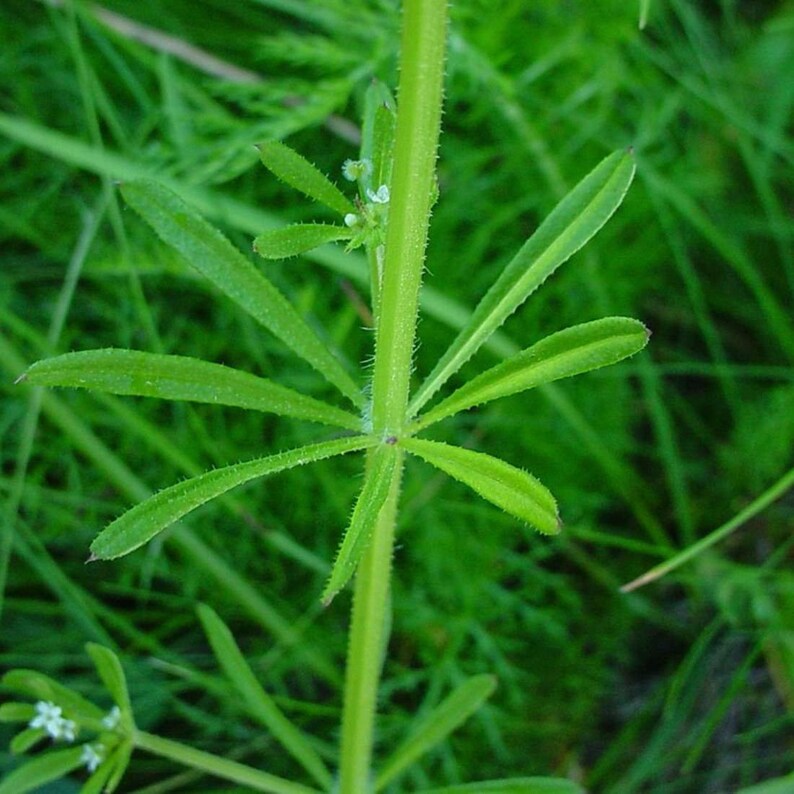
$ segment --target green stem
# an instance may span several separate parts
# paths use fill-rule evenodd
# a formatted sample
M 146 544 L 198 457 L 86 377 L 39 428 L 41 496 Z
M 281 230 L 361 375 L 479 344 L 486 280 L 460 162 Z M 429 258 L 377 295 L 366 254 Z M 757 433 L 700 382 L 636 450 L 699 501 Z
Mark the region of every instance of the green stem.
M 419 294 L 434 185 L 442 102 L 447 0 L 406 0 L 403 13 L 402 54 L 390 202 L 381 290 L 375 308 L 377 313 L 372 415 L 374 432 L 386 441 L 392 436 L 398 437 L 405 429 Z M 352 614 L 343 710 L 339 794 L 363 794 L 372 790 L 371 764 L 378 688 L 384 652 L 389 601 L 391 566 L 403 456 L 397 461 L 399 470 L 357 572 Z
M 373 429 L 384 436 L 401 435 L 406 416 L 419 294 L 433 190 L 441 113 L 447 5 L 447 0 L 406 0 L 404 5 L 401 66 L 391 190 L 379 316 L 376 326 L 376 352 L 373 381 Z
M 371 789 L 371 761 L 378 686 L 383 659 L 389 601 L 391 566 L 400 482 L 399 472 L 375 527 L 372 540 L 361 561 L 356 575 L 346 674 L 342 730 L 339 794 L 363 794 Z M 397 465 L 401 473 L 404 458 L 401 453 Z
M 231 781 L 254 790 L 276 794 L 319 794 L 318 790 L 294 783 L 228 759 L 195 749 L 181 743 L 141 731 L 136 730 L 133 736 L 134 743 L 137 748 L 177 762 L 181 764 L 207 773 L 216 777 Z

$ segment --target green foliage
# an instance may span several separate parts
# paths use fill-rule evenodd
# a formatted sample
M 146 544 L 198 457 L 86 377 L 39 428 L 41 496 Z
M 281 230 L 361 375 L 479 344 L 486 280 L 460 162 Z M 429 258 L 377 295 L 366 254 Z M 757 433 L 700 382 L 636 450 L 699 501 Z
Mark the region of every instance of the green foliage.
M 562 264 L 584 245 L 603 225 L 620 205 L 633 178 L 635 169 L 631 152 L 616 152 L 606 158 L 565 197 L 509 263 L 472 313 L 470 320 L 427 378 L 411 402 L 410 413 L 415 414 L 433 395 L 487 340 L 490 335 Z
M 262 378 L 225 366 L 181 356 L 166 356 L 131 350 L 113 350 L 83 351 L 52 358 L 35 363 L 22 377 L 33 385 L 79 387 L 113 394 L 143 396 L 171 400 L 184 400 L 256 410 L 320 422 L 355 430 L 360 427 L 360 420 L 353 415 Z
M 406 454 L 389 613 L 372 650 L 382 668 L 374 774 L 463 683 L 487 671 L 499 679 L 487 705 L 412 763 L 385 791 L 736 791 L 790 787 L 792 691 L 790 535 L 792 300 L 790 81 L 780 78 L 794 71 L 790 8 L 785 4 L 600 3 L 502 2 L 463 1 L 452 5 L 444 121 L 418 340 L 410 343 L 412 399 L 513 257 L 583 175 L 609 152 L 634 146 L 637 175 L 624 203 L 603 230 L 450 375 L 448 389 L 416 412 L 392 451 L 418 441 L 489 453 L 538 474 L 555 494 L 566 527 L 557 537 L 538 537 L 510 515 L 472 496 L 468 485 Z M 209 791 L 213 758 L 248 791 L 251 771 L 267 767 L 269 790 L 310 787 L 313 777 L 263 728 L 219 669 L 193 612 L 198 600 L 213 604 L 267 696 L 332 769 L 347 638 L 341 596 L 324 612 L 318 602 L 361 486 L 362 457 L 345 454 L 225 493 L 128 558 L 84 566 L 85 548 L 102 527 L 167 483 L 335 439 L 336 428 L 368 434 L 372 336 L 380 301 L 379 258 L 391 207 L 370 202 L 366 191 L 390 184 L 395 105 L 384 85 L 397 85 L 398 4 L 347 2 L 187 3 L 114 3 L 113 11 L 199 48 L 197 60 L 116 28 L 92 6 L 4 5 L 0 10 L 5 101 L 0 118 L 3 265 L 0 269 L 0 461 L 0 590 L 3 594 L 0 667 L 36 669 L 106 712 L 118 680 L 107 666 L 101 688 L 81 648 L 87 638 L 122 655 L 143 744 L 163 736 L 189 737 L 205 754 L 165 742 L 140 755 L 120 741 L 93 775 L 74 767 L 62 785 L 98 792 L 105 784 Z M 165 187 L 210 228 L 220 227 L 239 258 L 270 283 L 308 326 L 326 371 L 288 356 L 289 345 L 233 301 L 209 299 L 218 288 L 124 208 L 115 191 L 143 177 Z M 655 333 L 646 353 L 610 368 L 517 392 L 521 351 L 618 314 L 640 317 Z M 156 401 L 116 399 L 122 359 L 111 392 L 55 391 L 10 384 L 36 359 L 42 369 L 124 348 L 197 364 L 192 391 L 212 399 L 178 402 L 166 392 L 189 396 L 165 361 Z M 254 145 L 283 139 L 332 178 L 358 218 L 351 226 L 262 172 Z M 0 784 L 21 791 L 20 775 L 47 775 L 62 749 L 33 727 L 34 705 L 11 701 L 0 706 L 0 717 L 22 724 L 0 742 L 33 759 L 0 756 Z M 253 238 L 263 236 L 282 257 L 326 238 L 301 227 L 332 229 L 343 245 L 310 249 L 285 265 L 248 256 Z M 619 586 L 676 559 L 662 580 L 623 596 Z M 338 179 L 345 160 L 371 158 L 369 183 Z M 332 369 L 355 409 L 338 407 L 325 381 Z M 215 71 L 209 53 L 244 71 Z M 267 401 L 306 413 L 275 416 Z M 478 401 L 493 382 L 501 399 Z
M 354 383 L 331 352 L 293 307 L 273 285 L 219 233 L 170 190 L 152 181 L 126 183 L 122 188 L 123 197 L 155 230 L 160 237 L 237 304 L 320 372 L 358 406 L 363 405 L 363 399 Z
M 410 452 L 424 459 L 449 475 L 469 486 L 481 496 L 504 510 L 534 526 L 545 534 L 556 534 L 561 528 L 556 501 L 550 492 L 536 479 L 527 473 L 510 465 L 504 461 L 485 454 L 436 442 L 411 438 L 400 443 Z
M 200 506 L 234 488 L 258 478 L 319 460 L 372 446 L 373 441 L 365 437 L 355 437 L 319 443 L 214 470 L 164 489 L 119 517 L 103 530 L 91 544 L 92 559 L 113 559 L 127 554 L 143 545 L 169 526 Z
M 627 318 L 606 318 L 559 331 L 471 380 L 418 420 L 415 427 L 422 428 L 461 411 L 506 396 L 524 391 L 533 387 L 616 363 L 640 351 L 647 343 L 649 332 L 640 322 Z

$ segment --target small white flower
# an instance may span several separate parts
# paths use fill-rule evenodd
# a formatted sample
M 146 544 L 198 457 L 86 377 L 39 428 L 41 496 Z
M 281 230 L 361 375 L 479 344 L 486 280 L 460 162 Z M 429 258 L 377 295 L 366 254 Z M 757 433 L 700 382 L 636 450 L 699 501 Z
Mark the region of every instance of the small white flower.
M 347 213 L 344 217 L 344 223 L 349 227 L 355 226 L 359 219 L 357 215 L 353 213 Z
M 75 740 L 77 727 L 74 721 L 67 719 L 62 719 L 60 726 L 60 737 L 53 737 L 56 738 L 61 738 L 68 742 L 72 742 Z
M 87 744 L 82 746 L 81 761 L 86 767 L 89 773 L 93 773 L 100 765 L 104 760 L 104 747 L 100 744 L 95 745 Z
M 379 204 L 385 204 L 389 202 L 390 198 L 390 193 L 387 185 L 383 184 L 375 192 L 370 189 L 367 189 L 366 194 L 368 198 L 372 203 Z
M 62 719 L 62 709 L 51 702 L 40 701 L 35 704 L 36 716 L 29 723 L 29 727 L 33 729 L 38 729 L 43 728 L 48 734 L 54 738 L 56 733 L 59 733 L 59 726 Z
M 54 739 L 63 739 L 70 742 L 74 741 L 76 733 L 76 725 L 74 721 L 62 717 L 62 709 L 51 702 L 40 701 L 35 704 L 36 716 L 29 722 L 29 727 L 35 729 L 44 729 L 49 736 Z
M 121 716 L 121 712 L 118 706 L 113 706 L 109 712 L 102 720 L 102 725 L 109 730 L 115 729 L 119 724 Z
M 344 178 L 351 182 L 368 177 L 372 171 L 372 165 L 371 161 L 367 159 L 357 160 L 348 159 L 343 163 L 342 171 Z

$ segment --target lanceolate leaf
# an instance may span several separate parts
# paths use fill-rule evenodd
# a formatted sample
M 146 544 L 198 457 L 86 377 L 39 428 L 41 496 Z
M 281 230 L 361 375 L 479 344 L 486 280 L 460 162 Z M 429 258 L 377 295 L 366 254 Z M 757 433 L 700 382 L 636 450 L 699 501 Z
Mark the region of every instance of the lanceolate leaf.
M 575 326 L 551 335 L 506 361 L 493 367 L 467 383 L 418 420 L 413 429 L 418 430 L 470 407 L 535 387 L 542 384 L 579 374 L 615 363 L 636 353 L 647 344 L 649 332 L 641 322 L 629 318 L 611 317 Z
M 311 163 L 293 149 L 278 141 L 268 141 L 258 146 L 262 163 L 277 177 L 285 183 L 342 215 L 355 211 L 354 206 L 334 184 Z
M 10 671 L 3 676 L 1 682 L 3 687 L 17 693 L 26 695 L 37 700 L 53 702 L 63 709 L 64 716 L 82 723 L 99 722 L 105 715 L 101 709 L 72 690 L 57 682 L 48 676 L 33 670 L 19 668 Z
M 134 747 L 131 740 L 124 740 L 116 746 L 109 756 L 106 762 L 111 768 L 111 772 L 104 790 L 105 794 L 111 794 L 119 785 L 130 762 Z
M 399 452 L 394 445 L 381 444 L 372 452 L 367 468 L 363 485 L 349 525 L 345 533 L 330 575 L 322 596 L 323 605 L 328 605 L 339 591 L 343 588 L 353 574 L 369 542 L 376 523 L 393 483 L 393 478 L 400 472 L 397 463 Z
M 36 729 L 25 729 L 13 737 L 9 745 L 9 749 L 13 755 L 21 755 L 27 752 L 36 745 L 50 738 L 46 730 L 41 727 Z
M 330 242 L 350 239 L 352 235 L 351 229 L 345 227 L 323 224 L 298 224 L 266 232 L 258 236 L 254 241 L 253 247 L 255 252 L 266 259 L 283 259 L 298 255 Z
M 364 113 L 362 129 L 361 157 L 369 160 L 373 166 L 369 182 L 376 187 L 385 184 L 391 184 L 391 168 L 396 118 L 395 104 L 387 87 L 382 82 L 375 80 L 368 86 L 365 96 Z
M 196 508 L 236 487 L 254 479 L 333 456 L 364 449 L 376 442 L 369 437 L 358 436 L 351 438 L 323 442 L 214 470 L 187 480 L 165 489 L 137 505 L 114 521 L 98 535 L 91 545 L 92 559 L 111 559 L 125 555 L 149 541 L 160 532 Z
M 96 643 L 88 642 L 85 647 L 91 657 L 101 679 L 121 713 L 120 718 L 123 725 L 128 728 L 132 728 L 132 707 L 130 702 L 126 679 L 120 660 L 112 650 Z
M 422 385 L 409 406 L 409 413 L 414 416 L 433 395 L 487 340 L 522 303 L 563 263 L 581 248 L 606 222 L 621 203 L 634 175 L 635 167 L 632 152 L 618 151 L 607 157 L 563 199 L 519 251 L 477 306 L 470 319 Z
M 184 400 L 251 409 L 300 418 L 355 430 L 360 429 L 360 419 L 354 415 L 247 372 L 193 358 L 122 349 L 104 349 L 70 353 L 37 362 L 26 372 L 24 378 L 32 384 L 47 386 L 79 387 L 117 394 L 142 396 L 173 400 Z
M 81 745 L 60 750 L 54 750 L 36 757 L 22 766 L 10 772 L 0 784 L 0 794 L 24 794 L 28 792 L 40 790 L 45 784 L 60 779 L 83 765 Z
M 487 500 L 546 534 L 557 534 L 561 528 L 556 502 L 551 493 L 535 478 L 526 472 L 490 455 L 438 442 L 414 438 L 404 438 L 398 443 L 409 452 L 418 456 L 471 488 Z
M 385 763 L 378 774 L 375 785 L 375 791 L 380 791 L 419 758 L 440 742 L 473 714 L 492 693 L 496 686 L 496 678 L 491 675 L 480 675 L 471 678 L 462 684 L 424 718 L 407 740 L 401 745 Z
M 484 781 L 455 785 L 427 790 L 423 790 L 417 794 L 585 794 L 585 790 L 575 782 L 561 778 L 543 777 L 520 778 Z
M 281 293 L 220 232 L 208 223 L 177 195 L 162 185 L 152 180 L 137 180 L 122 184 L 121 191 L 128 204 L 133 207 L 164 241 L 178 252 L 196 269 L 243 309 L 285 343 L 288 347 L 314 367 L 360 408 L 366 401 L 360 391 L 337 359 Z
M 207 605 L 201 604 L 198 608 L 198 614 L 216 658 L 227 676 L 234 686 L 246 709 L 260 720 L 289 753 L 310 773 L 324 790 L 332 788 L 332 778 L 323 761 L 303 734 L 283 713 L 259 682 L 241 652 L 230 630 L 217 614 Z

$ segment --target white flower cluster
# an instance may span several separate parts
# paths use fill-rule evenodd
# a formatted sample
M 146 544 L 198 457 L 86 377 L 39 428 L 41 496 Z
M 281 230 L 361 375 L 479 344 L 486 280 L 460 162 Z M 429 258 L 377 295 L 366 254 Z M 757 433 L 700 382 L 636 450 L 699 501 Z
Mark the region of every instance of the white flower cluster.
M 62 708 L 49 701 L 39 701 L 34 706 L 36 713 L 27 726 L 32 729 L 43 729 L 53 740 L 74 741 L 77 733 L 77 726 L 75 722 L 63 716 Z M 82 747 L 81 761 L 92 774 L 105 759 L 105 747 L 99 743 L 95 745 L 86 744 Z M 119 724 L 121 716 L 121 710 L 115 705 L 102 720 L 102 725 L 109 730 L 114 730 Z
M 89 773 L 92 773 L 100 766 L 104 759 L 104 747 L 100 744 L 95 745 L 87 744 L 82 747 L 81 760 L 86 767 Z
M 49 736 L 55 740 L 62 739 L 68 742 L 74 741 L 76 734 L 76 725 L 74 721 L 64 718 L 60 707 L 51 702 L 40 701 L 35 704 L 36 716 L 30 721 L 29 727 L 33 729 L 44 729 Z

